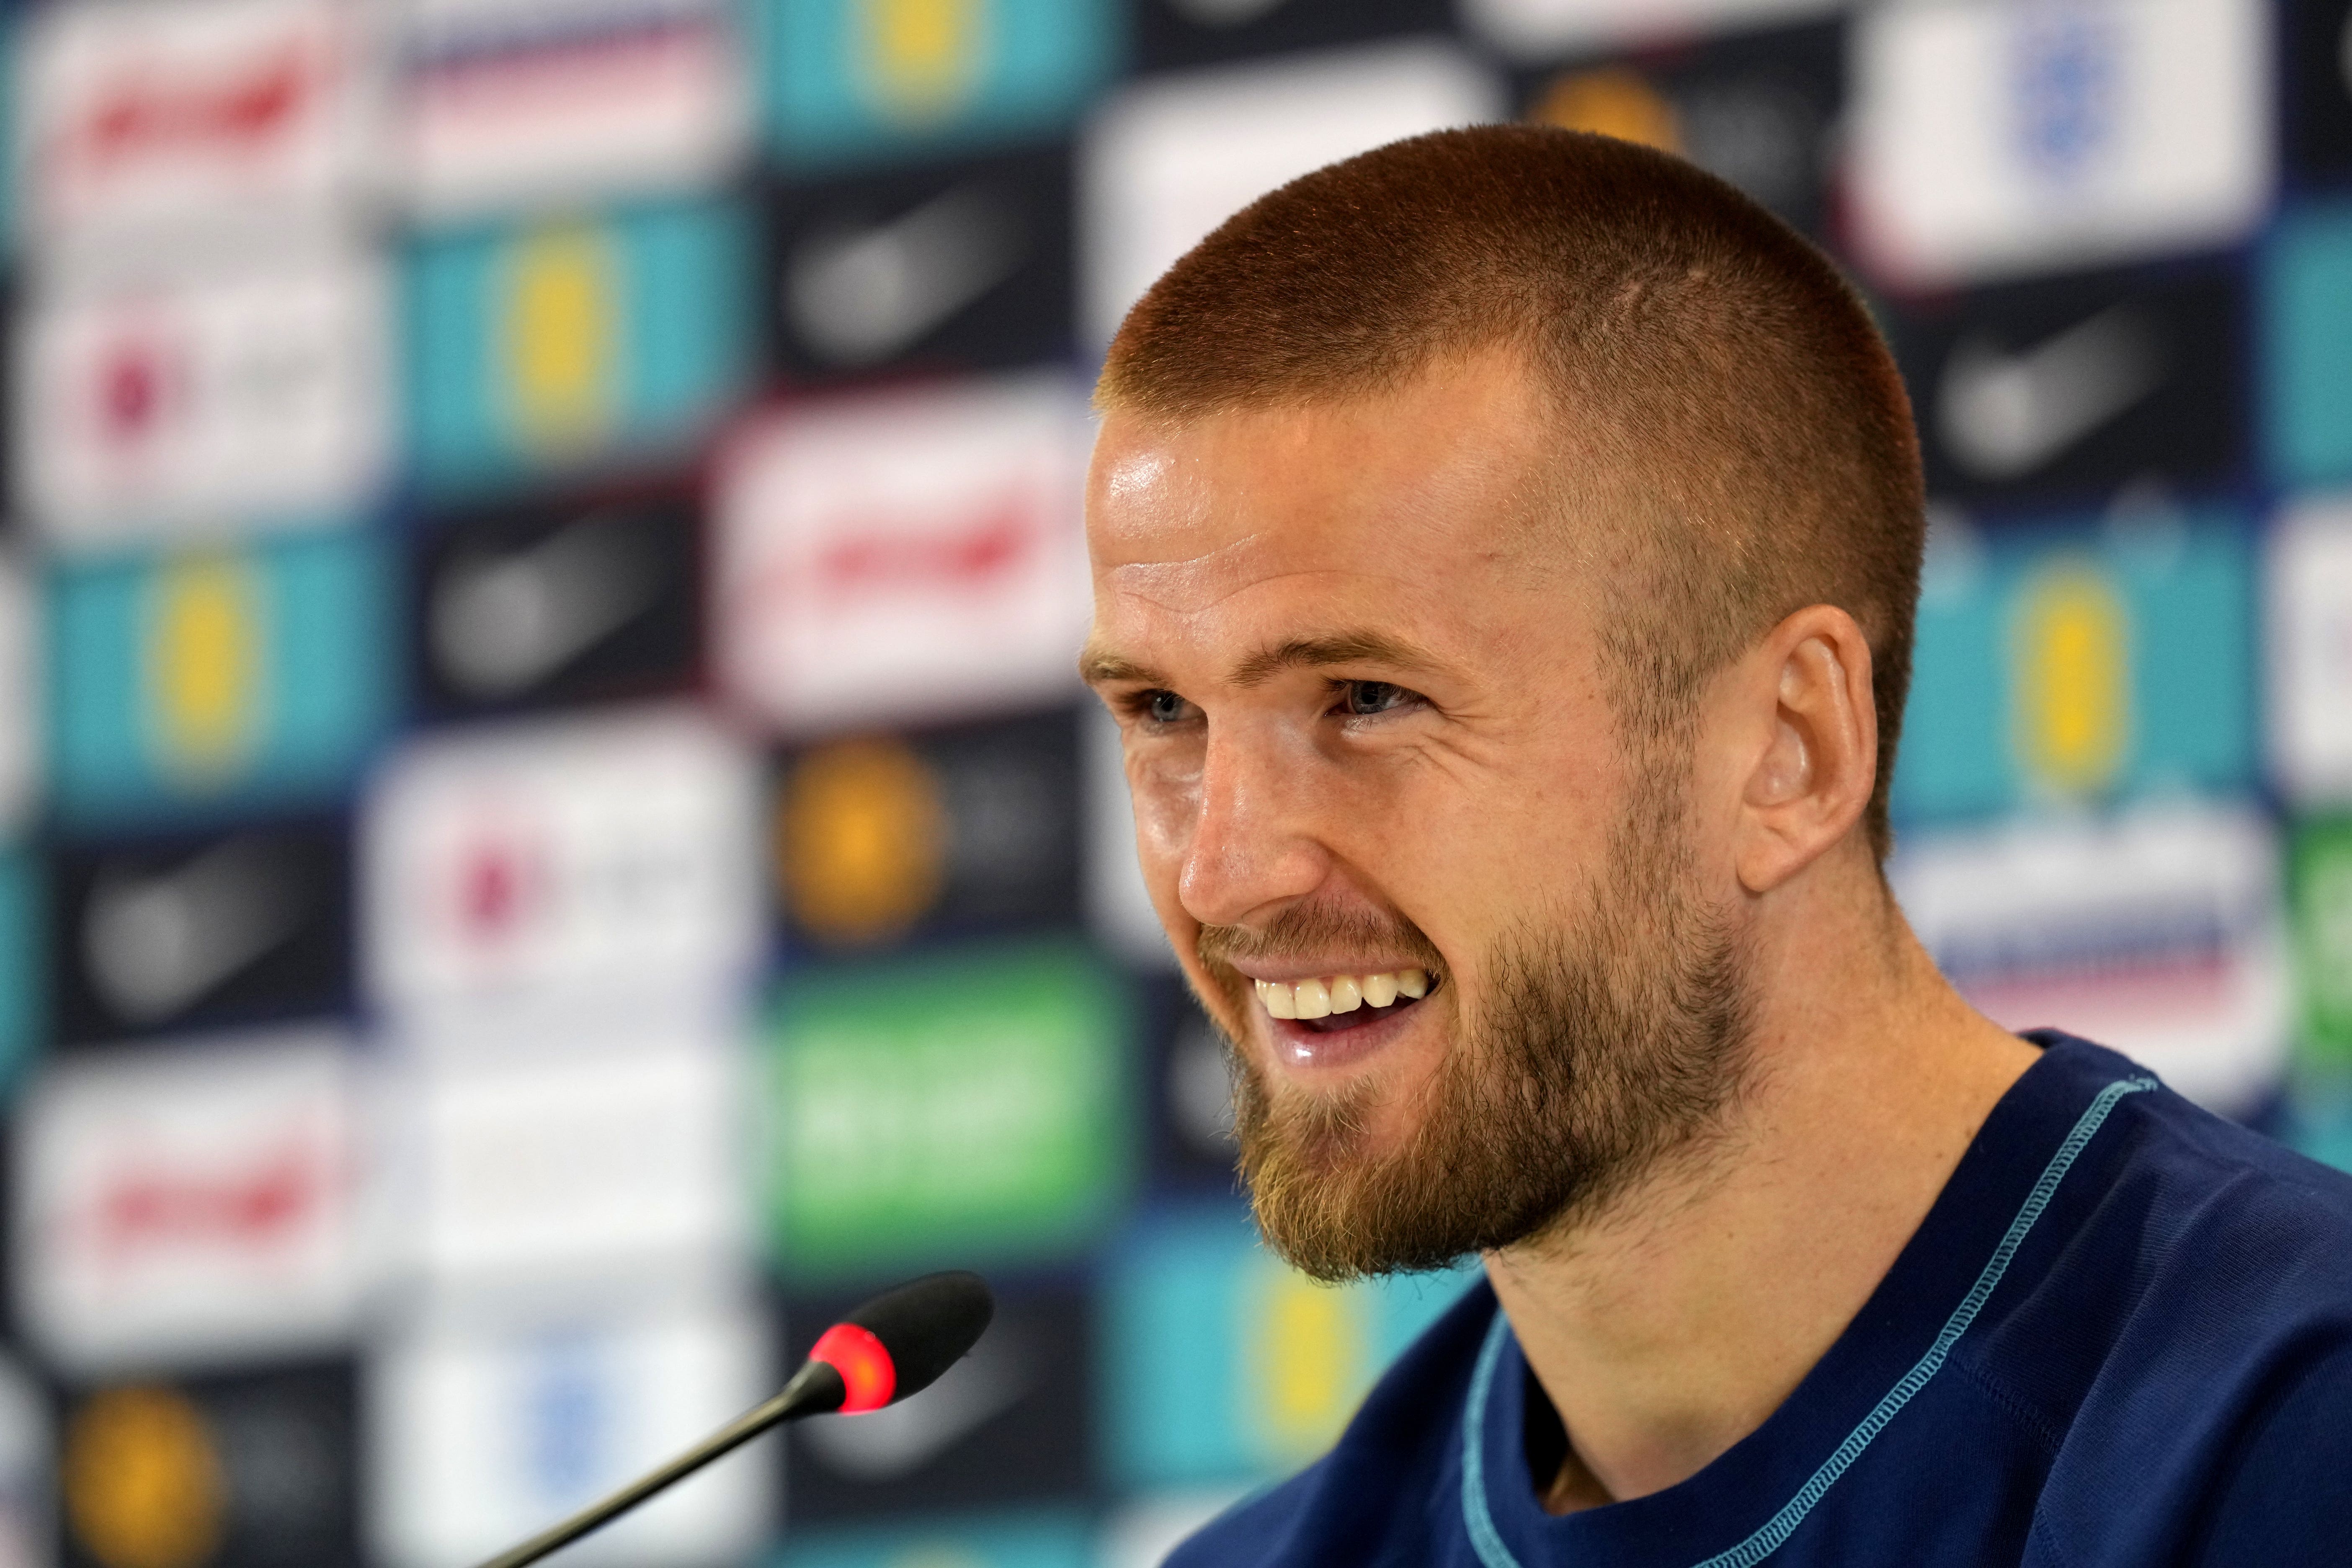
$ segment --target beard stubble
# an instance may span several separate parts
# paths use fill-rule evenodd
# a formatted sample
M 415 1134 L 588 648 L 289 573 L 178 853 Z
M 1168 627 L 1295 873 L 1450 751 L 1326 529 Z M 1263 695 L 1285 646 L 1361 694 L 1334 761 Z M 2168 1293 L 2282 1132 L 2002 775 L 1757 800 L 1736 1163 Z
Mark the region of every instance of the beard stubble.
M 1578 905 L 1547 921 L 1526 921 L 1496 941 L 1483 964 L 1488 994 L 1471 1015 L 1448 984 L 1418 1006 L 1442 1001 L 1454 1012 L 1454 1041 L 1406 1117 L 1412 1129 L 1394 1149 L 1374 1149 L 1370 1126 L 1381 1088 L 1363 1079 L 1326 1094 L 1271 1084 L 1256 1062 L 1231 1041 L 1240 1167 L 1266 1243 L 1308 1276 L 1333 1283 L 1372 1275 L 1432 1270 L 1574 1225 L 1671 1159 L 1703 1148 L 1739 1096 L 1748 1069 L 1749 991 L 1742 953 L 1727 923 L 1694 896 L 1679 775 L 1653 763 L 1611 838 L 1605 874 Z M 1237 1015 L 1255 1002 L 1249 983 L 1223 961 L 1233 956 L 1365 946 L 1411 953 L 1438 973 L 1437 951 L 1416 927 L 1299 907 L 1256 931 L 1213 927 L 1202 931 L 1201 953 Z

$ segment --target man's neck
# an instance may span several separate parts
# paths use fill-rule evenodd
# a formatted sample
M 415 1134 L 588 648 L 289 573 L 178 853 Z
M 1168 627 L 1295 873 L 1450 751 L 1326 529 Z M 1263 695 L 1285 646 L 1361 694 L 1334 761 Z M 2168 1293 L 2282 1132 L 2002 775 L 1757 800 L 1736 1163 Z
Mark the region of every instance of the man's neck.
M 1759 974 L 1809 978 L 1763 998 L 1754 1038 L 1755 1071 L 1730 1125 L 1694 1167 L 1663 1171 L 1571 1231 L 1488 1255 L 1486 1268 L 1529 1364 L 1568 1431 L 1567 1457 L 1543 1500 L 1556 1513 L 1650 1494 L 1687 1479 L 1765 1421 L 1845 1330 L 1916 1230 L 1996 1101 L 2036 1058 L 2035 1049 L 1970 1010 L 1939 976 L 1889 905 L 1892 931 L 1809 931 L 1777 952 L 1758 953 Z

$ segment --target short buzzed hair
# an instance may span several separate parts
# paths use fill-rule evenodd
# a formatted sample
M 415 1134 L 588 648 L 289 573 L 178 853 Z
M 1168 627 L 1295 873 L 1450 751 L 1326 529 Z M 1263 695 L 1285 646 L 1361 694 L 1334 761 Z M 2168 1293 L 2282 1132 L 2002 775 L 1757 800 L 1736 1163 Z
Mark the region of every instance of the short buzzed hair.
M 1925 524 L 1921 468 L 1909 405 L 1893 359 L 1860 299 L 1820 250 L 1736 188 L 1671 154 L 1592 133 L 1524 126 L 1478 126 L 1402 141 L 1322 169 L 1268 194 L 1227 220 L 1162 276 L 1129 313 L 1108 351 L 1097 405 L 1178 422 L 1231 409 L 1368 395 L 1402 384 L 1443 357 L 1503 347 L 1522 353 L 1562 413 L 1560 462 L 1548 482 L 1571 517 L 1622 521 L 1633 611 L 1604 628 L 1612 709 L 1634 740 L 1685 734 L 1705 681 L 1797 608 L 1825 602 L 1853 615 L 1872 647 L 1878 738 L 1876 783 L 1865 822 L 1878 860 L 1891 848 L 1887 804 L 1908 673 Z

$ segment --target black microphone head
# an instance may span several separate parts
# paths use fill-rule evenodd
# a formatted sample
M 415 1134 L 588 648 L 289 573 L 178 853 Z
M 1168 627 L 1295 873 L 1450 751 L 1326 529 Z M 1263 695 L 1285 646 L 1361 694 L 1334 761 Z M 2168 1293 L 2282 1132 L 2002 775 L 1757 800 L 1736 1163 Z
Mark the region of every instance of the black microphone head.
M 992 1318 L 992 1296 L 980 1276 L 965 1271 L 947 1271 L 921 1277 L 869 1300 L 819 1338 L 810 1358 L 831 1366 L 839 1373 L 845 1396 L 836 1408 L 853 1414 L 897 1402 L 929 1385 L 977 1342 Z
M 844 1320 L 871 1331 L 890 1354 L 895 1374 L 894 1401 L 929 1386 L 975 1345 L 992 1320 L 993 1298 L 984 1280 L 973 1272 L 952 1270 L 930 1274 L 908 1282 L 865 1302 Z

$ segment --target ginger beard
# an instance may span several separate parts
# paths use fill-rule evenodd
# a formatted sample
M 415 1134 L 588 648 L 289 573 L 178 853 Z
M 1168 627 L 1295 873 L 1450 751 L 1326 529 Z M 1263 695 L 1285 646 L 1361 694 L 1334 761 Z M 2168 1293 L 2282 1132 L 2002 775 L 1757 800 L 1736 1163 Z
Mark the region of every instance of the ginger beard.
M 1249 1052 L 1226 1040 L 1235 1068 L 1235 1132 L 1257 1222 L 1269 1246 L 1305 1274 L 1328 1281 L 1445 1268 L 1466 1255 L 1506 1247 L 1575 1221 L 1668 1160 L 1704 1148 L 1738 1097 L 1748 1068 L 1748 976 L 1727 924 L 1693 897 L 1678 776 L 1652 765 L 1612 839 L 1605 869 L 1579 907 L 1548 923 L 1525 922 L 1495 943 L 1480 966 L 1487 993 L 1468 1009 L 1427 937 L 1411 923 L 1297 907 L 1261 929 L 1203 928 L 1200 955 L 1234 1013 L 1255 1004 L 1252 985 L 1226 962 L 1234 957 L 1348 950 L 1405 952 L 1441 978 L 1428 999 L 1451 1013 L 1454 1037 L 1421 1100 L 1413 1131 L 1391 1152 L 1369 1148 L 1368 1114 L 1383 1089 L 1363 1079 L 1328 1093 L 1273 1082 Z

